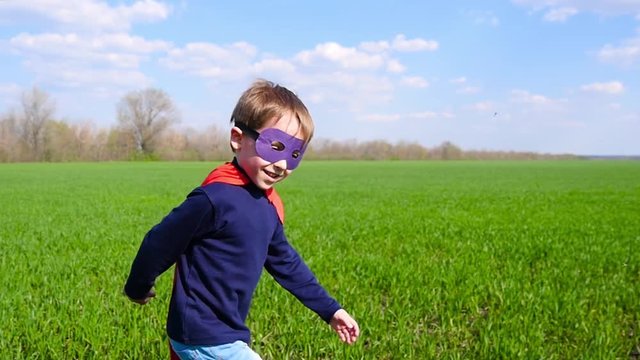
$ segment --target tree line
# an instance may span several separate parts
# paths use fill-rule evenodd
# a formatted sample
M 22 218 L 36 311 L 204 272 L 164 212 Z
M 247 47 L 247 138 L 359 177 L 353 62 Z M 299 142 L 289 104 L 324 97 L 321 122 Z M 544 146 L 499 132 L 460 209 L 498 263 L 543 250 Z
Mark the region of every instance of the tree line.
M 106 161 L 147 160 L 192 161 L 226 160 L 232 155 L 228 142 L 228 132 L 213 125 L 203 131 L 194 129 L 177 129 L 174 125 L 180 122 L 180 115 L 171 97 L 163 90 L 151 88 L 130 92 L 123 96 L 117 104 L 117 123 L 108 129 L 96 127 L 92 122 L 72 123 L 56 117 L 56 104 L 48 93 L 38 88 L 34 87 L 22 93 L 18 106 L 8 110 L 0 116 L 0 162 L 37 162 Z M 370 141 L 314 139 L 305 155 L 306 159 L 337 160 L 420 160 L 557 159 L 576 158 L 571 155 L 558 155 L 521 152 L 463 150 L 451 142 L 446 141 L 436 147 L 428 148 L 414 142 L 401 142 L 393 144 L 383 140 Z

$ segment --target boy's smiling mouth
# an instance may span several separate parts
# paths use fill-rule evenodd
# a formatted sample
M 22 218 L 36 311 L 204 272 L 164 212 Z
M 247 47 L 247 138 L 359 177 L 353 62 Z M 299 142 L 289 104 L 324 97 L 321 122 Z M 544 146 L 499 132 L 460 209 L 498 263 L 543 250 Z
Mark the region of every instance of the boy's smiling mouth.
M 263 170 L 268 176 L 275 180 L 276 179 L 280 179 L 278 178 L 282 177 L 282 174 L 278 174 L 267 170 Z

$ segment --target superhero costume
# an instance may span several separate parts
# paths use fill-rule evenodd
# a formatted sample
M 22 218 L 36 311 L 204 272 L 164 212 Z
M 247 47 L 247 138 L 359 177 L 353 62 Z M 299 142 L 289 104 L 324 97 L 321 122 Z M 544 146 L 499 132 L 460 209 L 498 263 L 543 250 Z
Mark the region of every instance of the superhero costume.
M 201 186 L 192 191 L 183 202 L 147 233 L 134 261 L 125 288 L 127 295 L 134 299 L 144 298 L 153 286 L 156 278 L 175 263 L 177 268 L 167 322 L 167 333 L 172 340 L 191 345 L 219 345 L 240 340 L 250 344 L 250 333 L 245 324 L 253 293 L 264 267 L 276 281 L 327 322 L 340 307 L 336 300 L 331 298 L 284 236 L 282 204 L 275 190 L 266 192 L 253 185 L 235 162 L 212 172 Z

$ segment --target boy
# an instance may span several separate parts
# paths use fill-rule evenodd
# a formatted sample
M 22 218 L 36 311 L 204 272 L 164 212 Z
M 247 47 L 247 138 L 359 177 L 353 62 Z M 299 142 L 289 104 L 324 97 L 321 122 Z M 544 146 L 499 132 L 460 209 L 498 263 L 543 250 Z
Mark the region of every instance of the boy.
M 298 97 L 287 89 L 260 79 L 241 95 L 231 117 L 230 145 L 235 155 L 234 159 L 211 172 L 200 187 L 192 191 L 183 202 L 147 233 L 133 263 L 125 288 L 126 295 L 137 304 L 146 304 L 154 295 L 153 286 L 156 278 L 175 263 L 174 283 L 167 322 L 167 329 L 173 357 L 184 359 L 261 359 L 249 348 L 250 332 L 245 323 L 254 291 L 264 266 L 280 285 L 297 297 L 302 303 L 331 325 L 344 343 L 353 344 L 359 335 L 359 325 L 324 289 L 285 237 L 283 228 L 284 218 L 282 203 L 273 186 L 287 177 L 298 165 L 313 134 L 314 127 L 310 114 Z

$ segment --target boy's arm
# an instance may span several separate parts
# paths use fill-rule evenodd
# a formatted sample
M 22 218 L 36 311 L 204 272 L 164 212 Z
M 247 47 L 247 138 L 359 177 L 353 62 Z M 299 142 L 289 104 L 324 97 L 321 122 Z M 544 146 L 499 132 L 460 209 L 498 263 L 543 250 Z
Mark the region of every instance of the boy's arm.
M 147 233 L 132 264 L 130 273 L 124 288 L 124 292 L 132 301 L 142 304 L 147 303 L 155 294 L 152 289 L 156 278 L 174 264 L 187 247 L 195 234 L 201 231 L 203 220 L 212 225 L 213 208 L 206 194 L 200 190 L 195 189 L 182 204 L 175 208 L 158 224 Z
M 280 225 L 269 247 L 265 268 L 279 284 L 290 292 L 307 307 L 318 314 L 324 321 L 328 323 L 339 336 L 342 341 L 349 344 L 353 344 L 359 335 L 359 327 L 357 323 L 327 292 L 318 282 L 315 276 L 286 239 L 282 226 Z
M 301 302 L 307 307 L 318 314 L 325 322 L 329 323 L 334 314 L 341 308 L 340 304 L 328 294 L 326 290 L 319 284 L 315 276 L 292 246 L 288 242 L 284 234 L 283 228 L 280 224 L 269 246 L 265 268 L 280 285 L 291 293 Z

